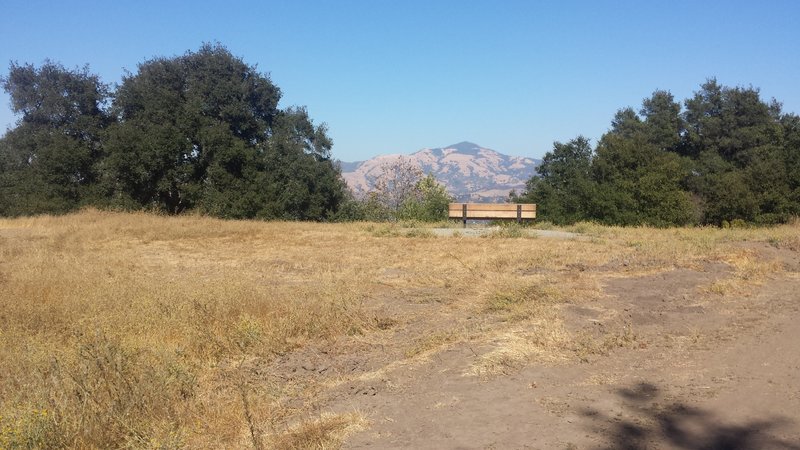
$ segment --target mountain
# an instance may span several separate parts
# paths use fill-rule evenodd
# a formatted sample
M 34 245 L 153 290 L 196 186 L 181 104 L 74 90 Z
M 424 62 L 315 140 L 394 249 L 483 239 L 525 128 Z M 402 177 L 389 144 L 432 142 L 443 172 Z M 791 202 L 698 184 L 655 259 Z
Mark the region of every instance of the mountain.
M 426 174 L 433 174 L 437 181 L 445 186 L 450 194 L 458 201 L 491 202 L 505 201 L 512 188 L 518 192 L 524 190 L 526 181 L 533 175 L 540 161 L 532 158 L 509 156 L 470 142 L 463 142 L 441 148 L 423 149 L 409 155 L 394 154 L 378 156 L 367 161 L 351 162 L 341 162 L 343 177 L 356 196 L 361 196 L 370 191 L 381 174 L 384 166 L 393 163 L 402 158 L 414 164 Z

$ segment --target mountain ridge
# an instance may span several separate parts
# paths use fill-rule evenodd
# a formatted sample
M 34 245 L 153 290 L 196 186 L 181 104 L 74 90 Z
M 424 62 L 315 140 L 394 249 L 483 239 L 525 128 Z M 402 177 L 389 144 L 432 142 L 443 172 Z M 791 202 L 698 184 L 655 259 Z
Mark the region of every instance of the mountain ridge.
M 451 195 L 458 201 L 495 202 L 506 200 L 511 190 L 522 191 L 528 179 L 534 175 L 540 160 L 526 157 L 510 156 L 468 141 L 463 141 L 445 147 L 425 148 L 409 154 L 388 154 L 380 155 L 364 161 L 348 162 L 340 162 L 344 179 L 357 197 L 361 197 L 374 188 L 376 181 L 382 176 L 384 167 L 404 159 L 420 169 L 426 174 L 432 174 L 439 183 L 443 184 Z

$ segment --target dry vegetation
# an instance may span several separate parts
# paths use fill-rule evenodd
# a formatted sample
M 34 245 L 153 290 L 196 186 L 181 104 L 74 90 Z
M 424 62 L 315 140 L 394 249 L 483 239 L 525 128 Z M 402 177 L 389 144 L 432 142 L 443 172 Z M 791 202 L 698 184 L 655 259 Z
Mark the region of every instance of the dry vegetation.
M 756 240 L 795 250 L 800 249 L 799 224 L 767 229 L 621 229 L 582 224 L 570 229 L 584 234 L 580 239 L 525 239 L 527 230 L 504 230 L 487 239 L 436 236 L 428 229 L 369 224 L 266 223 L 89 211 L 67 216 L 0 220 L 0 448 L 289 448 L 334 448 L 352 431 L 370 425 L 357 410 L 339 415 L 324 411 L 324 393 L 355 379 L 364 379 L 421 362 L 445 347 L 466 342 L 480 356 L 465 376 L 488 378 L 513 371 L 534 360 L 550 363 L 606 351 L 635 341 L 635 333 L 624 327 L 600 338 L 573 335 L 561 324 L 560 309 L 563 304 L 591 303 L 601 296 L 603 279 L 721 263 L 731 266 L 731 276 L 706 288 L 723 298 L 764 280 L 782 267 L 759 259 L 741 243 Z M 295 374 L 304 353 L 321 352 L 330 360 L 370 359 L 370 348 L 380 345 L 383 359 L 373 364 L 354 364 L 355 370 L 305 368 L 306 377 Z

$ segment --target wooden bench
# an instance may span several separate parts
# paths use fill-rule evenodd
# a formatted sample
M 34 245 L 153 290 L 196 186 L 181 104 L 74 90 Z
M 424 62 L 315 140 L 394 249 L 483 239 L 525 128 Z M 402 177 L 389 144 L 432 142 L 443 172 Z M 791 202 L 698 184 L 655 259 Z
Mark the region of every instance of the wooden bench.
M 511 203 L 501 204 L 479 203 L 449 203 L 449 219 L 462 219 L 465 228 L 467 220 L 477 219 L 484 220 L 511 220 L 516 219 L 519 224 L 523 220 L 532 220 L 536 218 L 536 204 L 523 204 Z

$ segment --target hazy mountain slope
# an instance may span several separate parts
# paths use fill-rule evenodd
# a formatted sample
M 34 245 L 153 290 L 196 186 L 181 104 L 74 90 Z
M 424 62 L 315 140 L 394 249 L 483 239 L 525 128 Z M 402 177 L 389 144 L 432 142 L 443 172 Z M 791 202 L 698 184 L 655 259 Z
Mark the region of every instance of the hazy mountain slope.
M 470 142 L 462 142 L 444 148 L 424 149 L 409 155 L 394 154 L 378 156 L 366 161 L 348 163 L 341 162 L 343 175 L 347 183 L 357 196 L 362 195 L 372 189 L 375 182 L 382 174 L 384 165 L 392 163 L 403 157 L 422 169 L 426 174 L 431 173 L 441 183 L 446 186 L 449 192 L 460 201 L 504 201 L 512 189 L 523 191 L 525 183 L 535 172 L 535 168 L 541 161 L 531 158 L 509 156 Z

